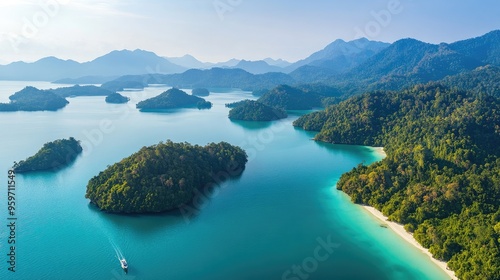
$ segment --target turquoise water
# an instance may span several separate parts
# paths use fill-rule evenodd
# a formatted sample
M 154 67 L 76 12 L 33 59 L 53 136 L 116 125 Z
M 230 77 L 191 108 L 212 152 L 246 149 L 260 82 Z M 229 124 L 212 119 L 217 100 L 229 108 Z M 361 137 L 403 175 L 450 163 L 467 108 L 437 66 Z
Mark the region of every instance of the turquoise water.
M 17 176 L 16 273 L 7 271 L 7 227 L 0 231 L 0 279 L 291 279 L 448 279 L 424 254 L 411 247 L 348 199 L 344 194 L 335 190 L 334 186 L 340 175 L 362 162 L 369 163 L 381 159 L 371 148 L 317 143 L 310 140 L 314 134 L 293 128 L 291 124 L 297 115 L 275 123 L 232 122 L 227 117 L 228 110 L 223 104 L 253 97 L 247 92 L 235 91 L 216 93 L 207 98 L 215 104 L 211 110 L 186 109 L 159 113 L 140 113 L 134 107 L 138 101 L 157 95 L 167 88 L 155 87 L 139 91 L 122 93 L 132 98 L 130 105 L 112 105 L 104 103 L 104 97 L 71 97 L 69 106 L 57 112 L 29 112 L 0 113 L 0 168 L 1 184 L 0 220 L 7 225 L 7 209 L 5 195 L 7 191 L 7 171 L 13 163 L 33 154 L 46 142 L 71 136 L 83 141 L 84 153 L 75 163 L 57 173 L 38 173 Z M 212 193 L 201 197 L 191 212 L 175 212 L 159 215 L 140 215 L 128 216 L 105 214 L 96 209 L 84 198 L 86 183 L 101 170 L 141 148 L 168 139 L 204 145 L 209 142 L 226 141 L 246 149 L 250 159 L 242 176 L 224 183 Z M 5 102 L 11 94 L 28 84 L 43 88 L 55 87 L 50 83 L 0 82 L 0 102 Z M 120 268 L 113 244 L 124 254 L 130 265 L 129 275 L 125 275 Z

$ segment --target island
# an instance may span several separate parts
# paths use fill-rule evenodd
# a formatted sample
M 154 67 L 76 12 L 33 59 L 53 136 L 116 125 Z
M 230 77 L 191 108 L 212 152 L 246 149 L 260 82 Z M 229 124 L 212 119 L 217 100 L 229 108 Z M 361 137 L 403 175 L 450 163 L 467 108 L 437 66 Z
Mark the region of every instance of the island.
M 126 103 L 131 99 L 118 93 L 113 93 L 109 95 L 104 100 L 108 103 L 117 104 L 121 104 Z
M 229 118 L 232 120 L 257 121 L 272 121 L 282 119 L 287 117 L 286 111 L 263 104 L 257 101 L 249 100 L 244 100 L 234 103 L 226 104 L 226 107 L 232 108 L 229 112 Z
M 199 96 L 201 96 L 206 97 L 210 95 L 210 91 L 208 89 L 204 88 L 196 88 L 192 90 L 192 95 Z
M 114 213 L 155 213 L 169 211 L 191 202 L 197 192 L 207 192 L 206 188 L 212 188 L 226 179 L 240 175 L 244 170 L 247 160 L 247 156 L 244 150 L 236 146 L 231 145 L 225 142 L 211 143 L 205 146 L 193 145 L 186 143 L 175 143 L 170 141 L 147 147 L 144 147 L 134 154 L 110 166 L 89 181 L 85 197 L 93 204 L 103 211 Z
M 280 108 L 286 110 L 310 110 L 318 107 L 322 107 L 322 97 L 316 94 L 304 91 L 304 90 L 286 85 L 281 85 L 275 88 L 274 88 L 263 95 L 258 99 L 258 101 L 269 106 Z
M 91 85 L 84 86 L 76 85 L 75 86 L 69 87 L 65 87 L 54 89 L 52 89 L 48 90 L 62 97 L 67 97 L 88 96 L 107 96 L 115 92 L 103 88 Z
M 71 136 L 69 139 L 61 139 L 46 143 L 35 155 L 14 164 L 13 169 L 18 173 L 24 173 L 36 171 L 52 171 L 60 169 L 72 163 L 83 150 L 79 142 Z
M 9 97 L 11 103 L 0 103 L 0 111 L 55 111 L 65 107 L 69 102 L 64 98 L 56 94 L 51 91 L 40 90 L 34 87 L 29 86 L 14 94 Z
M 153 110 L 169 109 L 182 108 L 200 108 L 198 109 L 210 108 L 212 104 L 204 99 L 196 96 L 190 95 L 183 91 L 176 88 L 172 88 L 155 97 L 140 102 L 135 106 L 142 111 Z
M 107 82 L 106 82 L 101 85 L 101 88 L 109 90 L 114 92 L 119 91 L 123 91 L 127 89 L 141 90 L 148 86 L 148 84 L 143 82 L 132 80 L 115 80 Z

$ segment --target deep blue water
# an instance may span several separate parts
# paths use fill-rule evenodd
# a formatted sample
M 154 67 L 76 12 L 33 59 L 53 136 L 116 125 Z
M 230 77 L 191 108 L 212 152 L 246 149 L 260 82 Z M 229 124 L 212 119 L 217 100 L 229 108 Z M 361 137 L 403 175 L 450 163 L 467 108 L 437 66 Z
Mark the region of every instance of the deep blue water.
M 236 90 L 214 93 L 207 99 L 215 104 L 211 110 L 188 109 L 157 113 L 141 113 L 134 107 L 138 101 L 157 95 L 167 88 L 153 87 L 144 91 L 124 92 L 132 99 L 129 105 L 112 105 L 104 103 L 104 97 L 71 97 L 69 106 L 57 112 L 28 112 L 0 113 L 0 177 L 0 222 L 7 224 L 7 171 L 13 163 L 34 154 L 45 142 L 72 136 L 82 141 L 84 152 L 72 165 L 56 173 L 40 173 L 16 176 L 16 203 L 16 273 L 7 271 L 8 235 L 5 225 L 0 232 L 0 279 L 300 279 L 448 279 L 427 257 L 409 245 L 366 213 L 361 207 L 352 204 L 347 196 L 335 189 L 335 183 L 342 174 L 362 162 L 368 164 L 381 158 L 373 149 L 366 147 L 322 144 L 310 140 L 314 134 L 293 128 L 291 122 L 298 117 L 295 113 L 283 121 L 271 123 L 232 122 L 227 117 L 228 109 L 223 104 L 253 97 L 249 93 Z M 210 142 L 226 141 L 244 148 L 251 157 L 241 177 L 225 182 L 207 197 L 201 196 L 193 211 L 185 213 L 175 212 L 158 215 L 141 215 L 127 216 L 107 214 L 96 209 L 84 198 L 87 181 L 110 165 L 146 146 L 169 139 L 204 145 Z M 43 88 L 57 87 L 49 83 L 0 82 L 0 102 L 6 102 L 11 94 L 27 85 Z M 124 254 L 130 265 L 129 275 L 122 273 L 113 244 Z

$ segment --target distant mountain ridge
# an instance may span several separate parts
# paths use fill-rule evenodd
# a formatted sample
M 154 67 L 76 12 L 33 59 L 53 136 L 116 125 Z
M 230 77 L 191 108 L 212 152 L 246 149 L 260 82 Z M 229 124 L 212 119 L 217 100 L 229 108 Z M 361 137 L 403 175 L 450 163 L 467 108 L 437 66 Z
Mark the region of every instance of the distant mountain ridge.
M 0 65 L 0 80 L 33 80 L 52 81 L 69 78 L 77 78 L 87 76 L 121 76 L 131 74 L 164 73 L 179 73 L 188 69 L 172 63 L 164 58 L 158 56 L 152 52 L 137 49 L 133 51 L 128 50 L 114 51 L 88 62 L 81 63 L 71 60 L 64 60 L 54 57 L 46 57 L 32 63 L 20 62 L 14 62 L 7 65 Z

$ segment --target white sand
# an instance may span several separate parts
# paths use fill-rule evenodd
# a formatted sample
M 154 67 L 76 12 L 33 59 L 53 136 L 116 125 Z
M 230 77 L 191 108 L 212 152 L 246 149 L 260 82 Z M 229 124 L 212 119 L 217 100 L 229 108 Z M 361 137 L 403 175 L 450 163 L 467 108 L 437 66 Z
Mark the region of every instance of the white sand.
M 372 147 L 375 151 L 378 154 L 382 157 L 385 158 L 387 156 L 385 152 L 383 147 Z
M 430 257 L 431 261 L 435 263 L 439 267 L 450 276 L 450 278 L 455 280 L 458 279 L 455 275 L 453 271 L 447 269 L 447 263 L 445 262 L 434 259 L 428 249 L 426 249 L 419 244 L 413 237 L 410 233 L 405 230 L 403 226 L 397 223 L 390 221 L 388 221 L 386 217 L 379 211 L 373 207 L 369 206 L 361 206 L 366 210 L 374 216 L 383 222 L 389 228 L 409 243 Z

